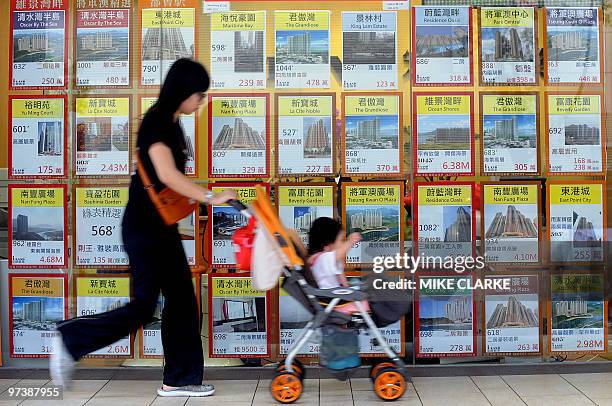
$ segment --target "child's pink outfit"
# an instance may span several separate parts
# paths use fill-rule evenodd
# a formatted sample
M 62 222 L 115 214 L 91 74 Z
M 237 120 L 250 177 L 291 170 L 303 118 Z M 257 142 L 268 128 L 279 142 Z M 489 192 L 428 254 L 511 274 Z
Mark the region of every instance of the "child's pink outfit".
M 336 255 L 335 251 L 327 251 L 314 254 L 308 259 L 308 263 L 311 269 L 311 273 L 317 282 L 319 289 L 326 289 L 340 287 L 337 276 L 344 274 L 343 265 L 341 262 L 336 260 Z M 335 311 L 345 314 L 359 313 L 359 310 L 354 302 L 352 302 L 347 304 L 336 306 Z M 364 300 L 360 302 L 368 313 L 370 310 L 368 302 Z

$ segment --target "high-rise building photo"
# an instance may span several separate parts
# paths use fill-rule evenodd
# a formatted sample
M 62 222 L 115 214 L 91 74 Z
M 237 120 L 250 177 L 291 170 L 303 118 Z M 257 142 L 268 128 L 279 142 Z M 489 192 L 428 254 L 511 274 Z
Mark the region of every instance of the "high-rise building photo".
M 126 27 L 115 29 L 88 29 L 81 28 L 77 29 L 76 47 L 77 47 L 76 57 L 77 61 L 128 61 L 129 55 L 129 29 Z
M 51 29 L 47 30 L 37 29 L 30 30 L 20 29 L 15 29 L 13 39 L 13 60 L 15 63 L 36 62 L 64 62 L 64 49 L 65 41 L 63 29 Z
M 492 296 L 490 301 L 487 297 L 487 304 L 495 304 L 494 310 L 488 314 L 487 325 L 487 329 L 508 328 L 514 328 L 539 327 L 538 299 L 537 295 L 529 295 L 533 296 L 532 300 L 521 301 L 521 298 L 527 295 L 512 295 L 510 296 Z
M 490 28 L 486 27 L 481 29 L 482 41 L 482 62 L 534 62 L 534 40 L 533 29 L 530 27 L 512 27 Z
M 537 219 L 537 213 L 534 206 L 525 206 L 518 208 L 513 205 L 508 205 L 505 210 L 497 211 L 486 227 L 485 238 L 489 239 L 498 238 L 538 238 Z M 524 213 L 522 212 L 529 210 L 529 212 Z
M 537 132 L 537 123 L 535 114 L 518 114 L 516 115 L 485 115 L 483 119 L 483 136 L 485 148 L 536 148 Z
M 264 72 L 264 35 L 263 31 L 234 31 L 234 66 L 235 72 Z
M 278 30 L 276 33 L 276 64 L 329 64 L 329 34 L 327 30 L 304 30 L 288 31 Z
M 250 117 L 224 117 L 222 118 L 215 118 L 215 127 L 220 127 L 214 140 L 212 150 L 262 150 L 266 149 L 265 135 L 259 117 L 252 118 Z
M 343 64 L 396 64 L 395 41 L 395 32 L 382 32 L 353 31 L 349 32 L 343 32 Z
M 346 116 L 345 129 L 345 141 L 347 150 L 358 149 L 394 149 L 398 148 L 398 144 L 399 124 L 397 116 L 387 115 L 356 115 L 352 116 Z
M 12 218 L 12 226 L 13 240 L 38 241 L 63 241 L 64 237 L 63 211 L 62 207 L 13 207 Z
M 77 130 L 77 151 L 112 151 L 112 121 L 111 117 L 86 117 L 84 118 L 78 118 L 76 126 Z
M 352 206 L 347 208 L 346 213 L 347 233 L 360 232 L 363 242 L 369 242 L 390 241 L 394 242 L 399 241 L 399 212 L 396 207 L 388 206 L 369 205 L 365 206 Z
M 194 45 L 193 38 L 188 39 L 184 37 L 192 30 L 172 27 L 164 27 L 162 28 L 147 28 L 144 33 L 141 48 L 141 56 L 143 61 L 148 60 L 158 61 L 161 60 L 175 60 L 181 58 L 193 58 L 194 54 Z
M 63 154 L 63 147 L 64 147 L 62 121 L 53 121 L 49 122 L 45 121 L 38 121 L 38 137 L 37 148 L 38 156 L 59 156 Z
M 419 322 L 421 331 L 467 330 L 471 329 L 473 317 L 473 308 L 472 301 L 470 296 L 429 296 L 421 295 L 419 298 Z
M 594 62 L 599 60 L 599 44 L 597 27 L 585 27 L 574 26 L 570 27 L 547 27 L 547 52 L 549 61 L 592 61 Z
M 471 208 L 470 206 L 444 206 L 443 211 L 444 242 L 468 242 L 472 241 L 472 231 Z
M 469 116 L 453 115 L 419 115 L 417 119 L 417 141 L 419 150 L 467 150 L 471 148 L 471 122 Z
M 21 330 L 53 331 L 56 327 L 56 323 L 64 320 L 64 308 L 65 303 L 64 298 L 60 297 L 13 297 L 12 305 L 13 321 L 13 330 Z
M 446 26 L 438 25 L 434 26 L 416 25 L 416 58 L 467 58 L 469 55 L 469 35 L 467 26 Z
M 303 122 L 304 134 L 303 132 L 304 158 L 331 158 L 331 119 L 326 117 L 304 117 Z

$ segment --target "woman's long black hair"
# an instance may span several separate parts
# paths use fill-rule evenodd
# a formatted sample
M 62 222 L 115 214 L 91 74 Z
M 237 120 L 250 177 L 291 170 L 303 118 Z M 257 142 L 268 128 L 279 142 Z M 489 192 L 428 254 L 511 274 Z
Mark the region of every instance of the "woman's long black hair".
M 185 100 L 195 93 L 201 93 L 208 90 L 210 81 L 209 76 L 203 65 L 192 59 L 182 58 L 175 61 L 168 72 L 161 88 L 159 96 L 156 102 L 148 111 L 145 116 L 150 114 L 154 114 L 161 118 L 171 120 L 181 104 Z

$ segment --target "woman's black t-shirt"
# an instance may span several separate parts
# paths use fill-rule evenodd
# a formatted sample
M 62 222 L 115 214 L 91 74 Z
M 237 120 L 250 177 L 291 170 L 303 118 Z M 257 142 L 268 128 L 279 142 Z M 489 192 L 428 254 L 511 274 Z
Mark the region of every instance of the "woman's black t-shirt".
M 160 142 L 165 144 L 171 149 L 177 169 L 184 173 L 187 159 L 185 138 L 184 133 L 178 121 L 173 121 L 172 117 L 164 118 L 152 111 L 144 117 L 140 126 L 136 143 L 142 164 L 157 192 L 161 191 L 165 186 L 158 178 L 148 152 L 151 145 Z M 123 219 L 123 226 L 136 226 L 142 228 L 153 228 L 166 227 L 146 191 L 137 170 L 132 177 L 129 192 L 129 199 Z

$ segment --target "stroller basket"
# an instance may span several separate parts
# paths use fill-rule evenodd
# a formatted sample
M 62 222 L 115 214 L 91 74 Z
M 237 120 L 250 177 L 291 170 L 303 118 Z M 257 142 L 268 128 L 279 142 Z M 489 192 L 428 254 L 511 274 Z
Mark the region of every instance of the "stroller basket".
M 358 331 L 354 328 L 347 328 L 332 324 L 321 326 L 320 365 L 324 367 L 342 381 L 347 380 L 361 364 L 361 359 L 359 355 L 359 348 Z

